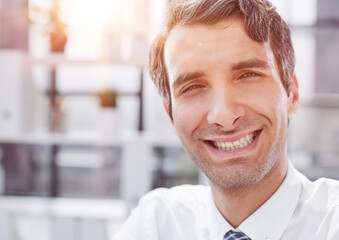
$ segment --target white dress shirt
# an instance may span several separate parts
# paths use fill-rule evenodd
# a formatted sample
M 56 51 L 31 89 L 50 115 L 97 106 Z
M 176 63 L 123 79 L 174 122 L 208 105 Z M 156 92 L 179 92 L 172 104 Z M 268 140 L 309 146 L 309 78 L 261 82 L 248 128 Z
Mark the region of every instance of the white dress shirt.
M 115 240 L 223 240 L 223 236 L 230 230 L 242 232 L 253 240 L 308 240 L 312 239 L 321 240 L 339 240 L 339 181 L 322 178 L 314 182 L 310 181 L 290 164 L 288 172 L 284 181 L 277 191 L 257 210 L 235 229 L 226 221 L 216 207 L 212 197 L 210 187 L 185 185 L 167 189 L 157 189 L 150 192 L 141 199 L 137 208 L 133 210 L 130 216 L 119 233 L 115 236 Z

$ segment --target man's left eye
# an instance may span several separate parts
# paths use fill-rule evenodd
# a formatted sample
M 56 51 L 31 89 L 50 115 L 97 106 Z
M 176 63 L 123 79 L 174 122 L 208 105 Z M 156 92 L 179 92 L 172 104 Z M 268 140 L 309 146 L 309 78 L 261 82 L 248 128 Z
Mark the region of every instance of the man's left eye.
M 197 84 L 189 86 L 184 89 L 183 89 L 181 93 L 184 94 L 190 91 L 193 91 L 194 90 L 202 87 L 202 85 L 198 85 Z
M 240 76 L 242 77 L 239 78 L 245 78 L 258 76 L 260 75 L 254 72 L 249 72 L 247 73 L 246 73 Z

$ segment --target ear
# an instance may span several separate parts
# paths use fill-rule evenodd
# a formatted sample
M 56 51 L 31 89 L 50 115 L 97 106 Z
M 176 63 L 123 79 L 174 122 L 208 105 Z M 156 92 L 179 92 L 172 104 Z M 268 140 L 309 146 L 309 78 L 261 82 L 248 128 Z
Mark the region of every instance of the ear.
M 290 90 L 289 101 L 289 105 L 288 112 L 289 114 L 293 114 L 297 112 L 300 106 L 299 92 L 299 88 L 297 78 L 295 74 L 294 73 L 291 79 Z

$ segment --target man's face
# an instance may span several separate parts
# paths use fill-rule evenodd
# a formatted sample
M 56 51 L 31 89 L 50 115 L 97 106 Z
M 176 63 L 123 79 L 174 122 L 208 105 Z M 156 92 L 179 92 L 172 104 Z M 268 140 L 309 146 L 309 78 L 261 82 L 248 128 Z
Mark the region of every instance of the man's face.
M 269 44 L 256 42 L 247 35 L 240 20 L 231 19 L 222 21 L 214 25 L 208 25 L 176 26 L 170 33 L 165 46 L 165 60 L 168 71 L 171 91 L 173 121 L 174 127 L 187 153 L 196 164 L 208 177 L 213 183 L 225 188 L 236 188 L 250 186 L 258 182 L 266 176 L 277 174 L 282 175 L 286 166 L 288 113 L 294 112 L 297 108 L 298 102 L 297 83 L 295 78 L 292 79 L 291 93 L 289 98 L 282 85 L 273 54 Z

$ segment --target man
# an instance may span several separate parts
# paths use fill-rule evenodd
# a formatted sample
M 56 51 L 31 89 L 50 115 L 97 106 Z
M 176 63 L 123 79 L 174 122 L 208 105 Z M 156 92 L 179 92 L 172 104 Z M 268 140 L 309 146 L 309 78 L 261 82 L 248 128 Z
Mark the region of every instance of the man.
M 322 179 L 313 183 L 294 169 L 287 156 L 288 115 L 296 112 L 299 106 L 298 83 L 294 71 L 295 63 L 289 28 L 269 2 L 265 0 L 172 0 L 168 11 L 167 27 L 154 41 L 150 56 L 150 74 L 164 100 L 164 105 L 176 132 L 189 156 L 194 162 L 208 177 L 210 186 L 183 186 L 152 191 L 141 199 L 138 207 L 134 210 L 116 239 L 159 239 L 163 240 L 178 239 L 209 239 L 213 240 L 248 239 L 256 240 L 273 239 L 339 239 L 339 183 L 333 180 Z

